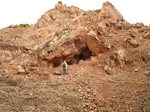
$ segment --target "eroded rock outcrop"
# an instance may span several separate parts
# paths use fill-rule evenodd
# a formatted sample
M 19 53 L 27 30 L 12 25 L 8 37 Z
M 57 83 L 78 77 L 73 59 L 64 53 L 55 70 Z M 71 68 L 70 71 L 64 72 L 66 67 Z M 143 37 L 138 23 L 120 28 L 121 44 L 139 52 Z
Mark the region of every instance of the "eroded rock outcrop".
M 126 62 L 124 58 L 119 58 L 119 53 L 115 53 L 120 50 L 116 48 L 123 48 L 125 52 L 128 47 L 137 49 L 139 47 L 142 39 L 149 39 L 150 28 L 145 26 L 141 23 L 133 24 L 133 25 L 125 21 L 122 16 L 116 8 L 109 2 L 105 2 L 101 10 L 91 11 L 84 11 L 74 6 L 67 7 L 69 6 L 64 5 L 60 2 L 57 3 L 54 9 L 49 10 L 44 14 L 41 17 L 35 25 L 30 25 L 26 28 L 22 28 L 18 26 L 12 26 L 0 30 L 0 36 L 1 41 L 6 42 L 9 44 L 14 44 L 14 46 L 18 46 L 27 50 L 29 58 L 31 55 L 37 56 L 39 61 L 36 63 L 41 63 L 41 65 L 48 66 L 51 68 L 54 67 L 59 66 L 64 59 L 70 64 L 78 63 L 81 59 L 82 60 L 90 59 L 91 56 L 98 56 L 101 54 L 110 53 L 110 61 L 112 55 L 114 58 L 115 65 L 122 68 Z M 21 50 L 11 50 L 13 51 L 7 50 L 8 51 L 1 50 L 1 58 L 2 60 L 5 56 L 7 60 L 13 59 L 16 55 L 23 54 Z
M 116 21 L 119 21 L 123 19 L 123 17 L 120 13 L 111 3 L 107 2 L 103 3 L 103 4 L 100 14 L 99 12 L 99 16 L 104 18 L 107 19 L 109 18 Z

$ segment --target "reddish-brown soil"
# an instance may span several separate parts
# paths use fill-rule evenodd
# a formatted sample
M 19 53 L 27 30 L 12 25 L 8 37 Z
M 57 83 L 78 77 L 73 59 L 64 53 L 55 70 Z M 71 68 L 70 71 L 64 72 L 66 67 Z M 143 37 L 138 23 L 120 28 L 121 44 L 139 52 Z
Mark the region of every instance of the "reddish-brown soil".
M 150 109 L 150 78 L 141 73 L 141 70 L 137 71 L 138 72 L 132 71 L 128 72 L 123 70 L 117 70 L 111 75 L 106 74 L 101 68 L 101 66 L 97 65 L 93 65 L 90 61 L 86 61 L 81 64 L 69 65 L 68 70 L 68 74 L 64 76 L 62 75 L 58 76 L 51 73 L 62 70 L 59 67 L 54 69 L 49 69 L 45 67 L 38 68 L 30 75 L 23 77 L 23 81 L 21 83 L 14 86 L 11 82 L 5 81 L 9 77 L 3 76 L 0 77 L 4 79 L 0 81 L 1 86 L 0 87 L 0 111 L 3 112 L 61 112 L 93 112 L 91 111 L 98 112 L 127 112 L 125 111 L 134 112 L 148 112 Z

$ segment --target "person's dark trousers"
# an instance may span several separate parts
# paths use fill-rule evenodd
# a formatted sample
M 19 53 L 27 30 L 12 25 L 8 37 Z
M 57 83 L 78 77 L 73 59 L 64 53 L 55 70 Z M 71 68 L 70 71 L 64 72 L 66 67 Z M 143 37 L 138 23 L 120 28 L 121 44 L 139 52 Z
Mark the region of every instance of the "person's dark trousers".
M 66 69 L 63 69 L 63 75 L 67 74 L 66 73 Z

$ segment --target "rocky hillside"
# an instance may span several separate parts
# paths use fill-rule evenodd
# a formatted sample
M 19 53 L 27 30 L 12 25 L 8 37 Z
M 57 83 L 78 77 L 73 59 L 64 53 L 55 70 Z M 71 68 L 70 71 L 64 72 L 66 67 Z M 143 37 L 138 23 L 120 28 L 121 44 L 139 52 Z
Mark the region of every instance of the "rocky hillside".
M 0 87 L 0 110 L 8 112 L 13 111 L 44 111 L 42 112 L 51 111 L 60 111 L 68 112 L 72 111 L 79 112 L 77 111 L 113 112 L 127 112 L 125 111 L 134 112 L 132 111 L 146 112 L 150 112 L 150 43 L 150 27 L 143 24 L 144 23 L 131 24 L 124 20 L 123 17 L 115 7 L 111 3 L 107 2 L 103 4 L 102 9 L 88 11 L 84 11 L 74 6 L 69 7 L 58 2 L 53 9 L 48 10 L 34 25 L 30 25 L 24 28 L 16 25 L 5 28 L 0 30 L 0 82 L 3 87 Z M 59 70 L 60 65 L 64 59 L 70 65 L 68 73 L 65 77 L 59 76 L 55 76 Z

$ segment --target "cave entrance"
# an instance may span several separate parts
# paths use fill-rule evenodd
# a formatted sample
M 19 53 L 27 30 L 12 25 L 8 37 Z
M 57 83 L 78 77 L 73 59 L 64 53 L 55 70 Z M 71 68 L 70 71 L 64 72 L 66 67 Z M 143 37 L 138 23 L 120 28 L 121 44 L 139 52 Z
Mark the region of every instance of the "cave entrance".
M 85 60 L 89 58 L 90 58 L 90 57 L 92 53 L 87 46 L 81 53 L 79 56 L 79 60 L 82 60 L 80 59 Z
M 72 58 L 67 61 L 68 64 L 70 65 L 74 64 L 78 64 L 80 60 L 85 60 L 89 59 L 92 54 L 92 53 L 87 46 L 86 48 L 83 48 L 80 53 L 81 54 L 76 55 Z

